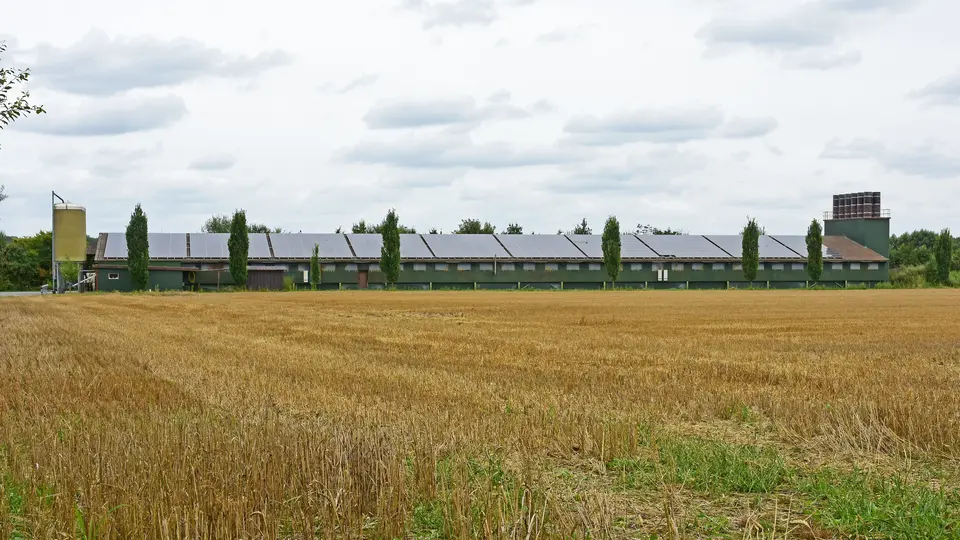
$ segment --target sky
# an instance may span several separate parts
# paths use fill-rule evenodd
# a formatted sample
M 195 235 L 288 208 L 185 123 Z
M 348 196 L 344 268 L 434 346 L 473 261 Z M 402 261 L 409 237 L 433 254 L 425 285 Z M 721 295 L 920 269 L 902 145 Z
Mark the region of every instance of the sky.
M 346 2 L 169 1 L 149 4 L 116 0 L 34 0 L 5 7 L 0 37 L 9 46 L 0 63 L 31 70 L 30 97 L 48 113 L 22 119 L 0 132 L 0 180 L 10 198 L 0 204 L 0 230 L 21 236 L 50 228 L 50 191 L 86 208 L 88 233 L 123 231 L 135 204 L 142 203 L 153 232 L 197 232 L 210 215 L 246 209 L 248 220 L 297 232 L 331 232 L 361 220 L 378 221 L 393 207 L 404 225 L 451 232 L 463 218 L 479 218 L 503 229 L 512 221 L 537 234 L 571 229 L 584 217 L 598 234 L 607 216 L 616 215 L 625 231 L 644 223 L 699 234 L 736 234 L 752 216 L 771 233 L 803 234 L 811 220 L 830 208 L 834 193 L 880 190 L 895 233 L 920 228 L 960 230 L 960 126 L 960 4 L 953 0 L 688 0 L 353 0 Z

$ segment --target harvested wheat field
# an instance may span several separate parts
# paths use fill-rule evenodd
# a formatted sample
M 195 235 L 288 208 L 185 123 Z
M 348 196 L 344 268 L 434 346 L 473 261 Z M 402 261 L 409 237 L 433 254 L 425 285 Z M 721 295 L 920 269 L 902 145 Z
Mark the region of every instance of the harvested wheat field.
M 332 538 L 553 538 L 557 537 L 700 538 L 960 537 L 960 292 L 947 290 L 875 291 L 312 293 L 161 295 L 97 295 L 0 299 L 0 538 Z

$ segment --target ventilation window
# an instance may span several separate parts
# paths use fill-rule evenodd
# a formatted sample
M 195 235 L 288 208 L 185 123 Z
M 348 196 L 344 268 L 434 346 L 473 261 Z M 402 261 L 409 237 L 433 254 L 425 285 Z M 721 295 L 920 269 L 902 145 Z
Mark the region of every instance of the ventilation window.
M 868 270 L 879 270 L 879 264 L 877 263 L 869 263 L 868 266 Z
M 435 266 L 435 270 L 440 271 L 448 271 L 448 264 L 446 263 L 437 263 Z
M 427 269 L 427 265 L 424 263 L 414 263 L 413 266 L 413 271 L 418 272 L 425 272 Z
M 725 270 L 725 263 L 713 263 L 712 266 L 712 270 L 719 271 Z
M 590 263 L 588 267 L 590 271 L 600 271 L 601 269 L 601 264 L 597 263 Z
M 742 271 L 742 263 L 734 263 L 733 266 L 733 270 L 736 271 Z
M 692 263 L 692 270 L 695 271 L 701 271 L 704 269 L 704 265 L 701 263 Z
M 324 272 L 334 272 L 336 269 L 336 265 L 334 264 L 323 264 L 321 270 Z
M 630 266 L 631 271 L 642 271 L 643 269 L 643 264 L 641 263 L 632 263 Z
M 841 263 L 832 263 L 831 265 L 831 269 L 834 270 L 843 270 L 843 264 Z
M 684 263 L 672 263 L 671 268 L 672 271 L 683 271 L 685 267 Z
M 663 270 L 664 268 L 664 263 L 652 263 L 652 270 L 657 271 Z
M 580 269 L 580 264 L 574 263 L 568 263 L 565 268 L 569 271 L 579 271 Z
M 108 279 L 111 280 L 119 280 L 119 273 L 109 273 L 108 275 Z
M 356 264 L 347 264 L 344 268 L 346 272 L 357 272 L 358 268 Z
M 523 266 L 523 270 L 526 271 L 535 271 L 537 266 L 533 263 L 524 263 Z
M 470 263 L 459 263 L 457 266 L 458 271 L 470 271 L 472 268 L 472 264 Z
M 805 269 L 805 265 L 802 263 L 793 263 L 791 266 L 791 270 L 798 271 L 802 271 Z
M 783 263 L 772 263 L 771 265 L 771 269 L 775 271 L 781 271 L 785 268 Z
M 850 270 L 859 270 L 862 268 L 861 267 L 860 263 L 856 262 L 857 263 L 850 263 Z
M 500 270 L 503 271 L 515 271 L 515 264 L 513 263 L 504 263 L 500 265 Z
M 479 263 L 479 270 L 482 271 L 493 271 L 493 264 L 491 263 Z
M 382 272 L 381 268 L 379 264 L 371 264 L 369 267 L 369 271 L 372 272 Z
M 559 269 L 559 265 L 556 263 L 548 263 L 544 265 L 546 271 L 550 272 L 552 271 L 556 271 Z

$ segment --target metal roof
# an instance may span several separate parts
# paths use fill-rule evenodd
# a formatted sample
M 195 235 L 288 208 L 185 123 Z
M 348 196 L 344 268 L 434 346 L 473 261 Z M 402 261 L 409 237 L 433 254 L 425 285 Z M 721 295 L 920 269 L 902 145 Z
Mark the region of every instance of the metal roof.
M 408 261 L 481 261 L 495 258 L 515 261 L 554 260 L 559 261 L 602 260 L 601 235 L 471 235 L 439 234 L 433 235 L 401 234 L 401 259 Z M 315 244 L 319 245 L 321 260 L 370 261 L 380 259 L 381 235 L 327 234 L 298 234 L 250 234 L 250 259 L 261 261 L 304 261 L 310 259 Z M 742 254 L 741 238 L 736 235 L 628 235 L 621 235 L 621 259 L 626 260 L 684 260 L 688 261 L 739 260 Z M 150 257 L 155 260 L 225 261 L 229 259 L 228 234 L 188 233 L 149 233 Z M 807 259 L 805 237 L 800 235 L 768 235 L 760 238 L 760 256 L 762 260 Z M 825 260 L 844 260 L 864 262 L 875 262 L 888 260 L 871 250 L 843 236 L 826 236 L 822 245 Z M 124 260 L 127 256 L 125 233 L 101 233 L 97 243 L 96 261 Z

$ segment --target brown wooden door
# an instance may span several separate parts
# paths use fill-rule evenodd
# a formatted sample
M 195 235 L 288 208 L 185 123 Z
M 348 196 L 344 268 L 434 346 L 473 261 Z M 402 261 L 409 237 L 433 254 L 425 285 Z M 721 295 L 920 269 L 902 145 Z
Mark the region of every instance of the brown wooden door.
M 358 289 L 368 289 L 368 271 L 358 271 Z

